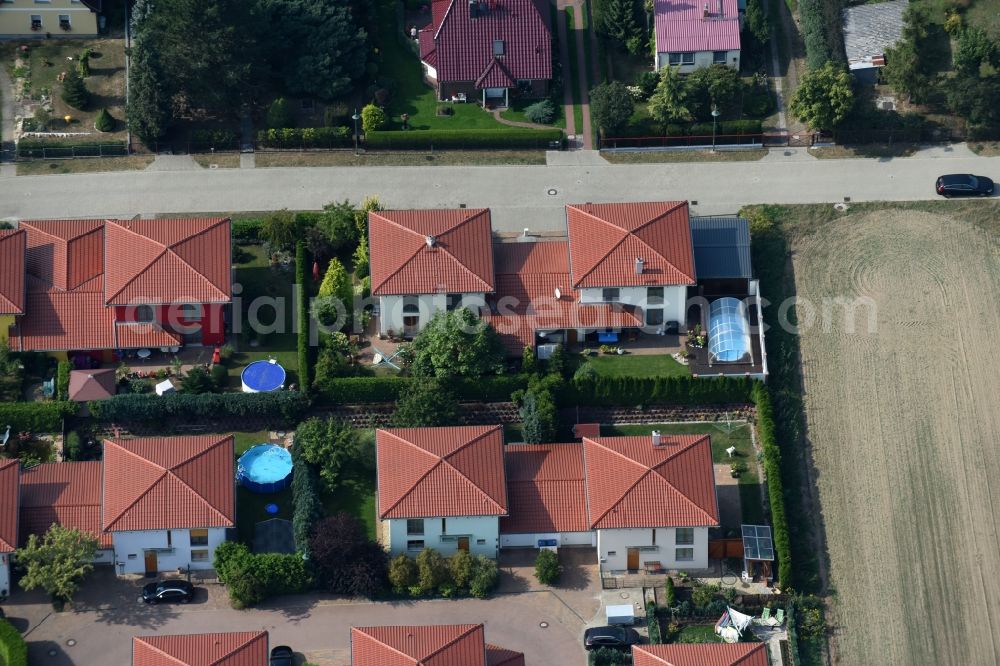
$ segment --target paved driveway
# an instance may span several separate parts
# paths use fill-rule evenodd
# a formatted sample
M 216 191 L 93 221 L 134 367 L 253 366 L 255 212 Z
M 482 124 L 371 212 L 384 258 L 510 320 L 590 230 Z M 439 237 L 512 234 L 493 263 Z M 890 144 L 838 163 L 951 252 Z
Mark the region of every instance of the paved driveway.
M 28 632 L 29 661 L 33 666 L 104 665 L 127 666 L 131 661 L 131 638 L 137 635 L 195 633 L 267 629 L 272 645 L 287 644 L 321 666 L 349 664 L 350 627 L 391 624 L 432 624 L 485 623 L 488 642 L 525 652 L 528 664 L 543 666 L 583 662 L 581 639 L 584 622 L 550 591 L 540 590 L 505 594 L 489 600 L 444 600 L 392 603 L 348 602 L 311 595 L 282 598 L 281 605 L 236 612 L 227 606 L 221 586 L 210 584 L 203 588 L 193 604 L 149 607 L 136 601 L 136 584 L 116 582 L 100 575 L 88 581 L 73 612 L 53 613 L 41 595 L 18 593 L 3 607 L 18 629 Z

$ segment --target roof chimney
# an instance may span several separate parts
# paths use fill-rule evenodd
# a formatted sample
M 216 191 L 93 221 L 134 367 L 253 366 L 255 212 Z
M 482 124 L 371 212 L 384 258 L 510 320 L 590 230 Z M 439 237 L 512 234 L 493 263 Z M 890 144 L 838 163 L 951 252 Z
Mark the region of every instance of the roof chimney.
M 652 443 L 653 447 L 659 447 L 663 445 L 663 443 L 660 431 L 654 429 L 651 434 L 652 434 Z
M 707 19 L 709 16 L 709 4 L 706 2 L 703 7 L 703 20 Z
M 527 238 L 529 234 L 530 229 L 526 227 L 527 228 L 523 228 L 522 238 Z
M 437 240 L 434 235 L 428 235 L 425 237 L 425 241 L 428 248 L 435 248 Z
M 644 259 L 641 257 L 637 257 L 635 261 L 635 271 L 637 275 L 641 275 L 643 273 L 644 265 Z

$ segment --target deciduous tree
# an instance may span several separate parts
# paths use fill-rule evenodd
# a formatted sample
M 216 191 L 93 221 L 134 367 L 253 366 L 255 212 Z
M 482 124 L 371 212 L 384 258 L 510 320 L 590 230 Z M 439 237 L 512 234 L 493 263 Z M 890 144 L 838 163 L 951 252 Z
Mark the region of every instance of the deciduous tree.
M 822 68 L 809 71 L 803 76 L 792 98 L 790 108 L 793 114 L 814 129 L 832 129 L 845 118 L 853 103 L 853 92 L 850 75 L 842 64 L 827 62 Z
M 683 122 L 689 120 L 691 116 L 690 110 L 686 103 L 687 96 L 684 82 L 677 68 L 668 66 L 662 69 L 660 73 L 660 80 L 648 103 L 648 109 L 651 117 L 660 124 L 665 126 L 670 123 Z
M 608 83 L 602 83 L 591 90 L 590 95 L 591 112 L 599 128 L 607 134 L 613 135 L 626 125 L 634 112 L 634 102 L 625 85 L 618 81 L 613 81 Z
M 445 383 L 435 379 L 422 379 L 411 382 L 399 398 L 393 418 L 393 422 L 396 427 L 428 427 L 454 425 L 458 420 L 458 401 Z
M 98 547 L 97 539 L 90 534 L 53 524 L 40 538 L 37 534 L 29 535 L 27 545 L 17 551 L 17 564 L 24 571 L 19 584 L 25 590 L 41 588 L 54 599 L 62 602 L 69 601 L 78 588 L 80 580 L 94 568 L 92 563 Z
M 371 598 L 384 588 L 387 580 L 387 555 L 379 544 L 369 540 L 366 534 L 364 525 L 356 518 L 346 513 L 339 513 L 318 523 L 309 541 L 310 560 L 316 572 L 318 581 L 324 588 L 333 593 Z
M 328 491 L 333 492 L 345 487 L 356 493 L 371 485 L 374 474 L 375 457 L 373 437 L 354 428 L 342 421 L 333 418 L 321 419 L 315 418 L 302 423 L 296 431 L 296 446 L 301 448 L 302 458 L 319 469 L 319 475 Z
M 429 377 L 476 377 L 503 373 L 504 348 L 495 330 L 477 317 L 470 309 L 460 307 L 451 311 L 441 311 L 435 314 L 409 347 L 408 352 L 411 372 L 416 376 Z

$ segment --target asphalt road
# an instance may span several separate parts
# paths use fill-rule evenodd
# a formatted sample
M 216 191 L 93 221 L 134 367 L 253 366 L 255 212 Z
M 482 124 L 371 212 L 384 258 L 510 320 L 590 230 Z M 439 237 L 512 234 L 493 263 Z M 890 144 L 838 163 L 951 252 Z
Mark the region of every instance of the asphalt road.
M 492 600 L 451 600 L 408 602 L 394 604 L 340 603 L 284 607 L 280 609 L 237 611 L 225 608 L 201 608 L 196 604 L 185 606 L 130 607 L 49 615 L 28 634 L 30 664 L 55 666 L 95 666 L 99 664 L 127 665 L 131 663 L 132 636 L 236 631 L 267 630 L 271 646 L 286 644 L 320 666 L 343 666 L 350 662 L 350 626 L 484 623 L 486 642 L 524 652 L 530 665 L 583 664 L 582 625 L 563 624 L 550 594 L 527 594 L 503 597 L 502 603 Z
M 368 194 L 378 194 L 388 207 L 491 207 L 495 228 L 509 231 L 562 229 L 563 205 L 567 203 L 691 199 L 694 214 L 729 214 L 750 203 L 832 203 L 844 201 L 934 199 L 933 180 L 943 172 L 976 172 L 1000 180 L 1000 158 L 970 157 L 964 146 L 957 149 L 935 148 L 906 159 L 815 159 L 801 152 L 785 157 L 780 149 L 759 162 L 683 163 L 630 165 L 453 167 L 353 167 L 131 172 L 14 177 L 0 179 L 0 218 L 31 218 L 150 215 L 164 213 L 260 211 L 284 208 L 317 209 L 334 200 L 358 201 Z

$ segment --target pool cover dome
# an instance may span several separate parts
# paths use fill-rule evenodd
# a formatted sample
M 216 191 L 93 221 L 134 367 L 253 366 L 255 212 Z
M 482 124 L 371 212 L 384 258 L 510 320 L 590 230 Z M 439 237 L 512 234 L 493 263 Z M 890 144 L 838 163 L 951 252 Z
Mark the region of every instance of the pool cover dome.
M 244 392 L 250 393 L 275 391 L 283 388 L 286 377 L 286 373 L 283 367 L 272 359 L 270 360 L 261 360 L 251 363 L 245 367 L 241 374 L 242 388 Z
M 709 314 L 708 347 L 710 363 L 729 363 L 749 360 L 751 346 L 748 317 L 746 305 L 742 300 L 726 296 L 711 303 Z

